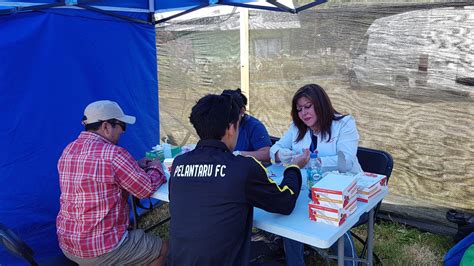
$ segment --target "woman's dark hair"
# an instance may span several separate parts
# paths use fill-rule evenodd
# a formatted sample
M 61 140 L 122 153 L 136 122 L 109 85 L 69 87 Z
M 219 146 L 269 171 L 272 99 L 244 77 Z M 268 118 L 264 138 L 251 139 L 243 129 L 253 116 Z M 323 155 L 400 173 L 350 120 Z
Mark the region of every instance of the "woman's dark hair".
M 327 94 L 322 87 L 316 84 L 307 84 L 300 88 L 294 95 L 292 101 L 292 107 L 291 114 L 293 122 L 298 129 L 298 135 L 296 141 L 297 142 L 303 139 L 309 127 L 299 118 L 297 108 L 297 103 L 300 98 L 305 97 L 310 101 L 313 105 L 314 110 L 317 117 L 317 125 L 319 129 L 323 140 L 324 140 L 327 135 L 327 140 L 331 140 L 331 125 L 333 120 L 338 120 L 345 116 L 335 116 L 340 114 L 333 107 L 329 98 Z
M 221 140 L 230 124 L 233 124 L 237 128 L 240 115 L 240 109 L 235 101 L 234 101 L 232 96 L 227 94 L 221 95 L 207 95 L 200 99 L 192 109 L 190 120 L 201 140 L 213 139 L 217 140 Z
M 225 95 L 226 94 L 231 95 L 237 104 L 240 109 L 246 106 L 248 101 L 246 96 L 243 94 L 242 93 L 240 87 L 239 89 L 233 90 L 224 90 L 221 95 Z

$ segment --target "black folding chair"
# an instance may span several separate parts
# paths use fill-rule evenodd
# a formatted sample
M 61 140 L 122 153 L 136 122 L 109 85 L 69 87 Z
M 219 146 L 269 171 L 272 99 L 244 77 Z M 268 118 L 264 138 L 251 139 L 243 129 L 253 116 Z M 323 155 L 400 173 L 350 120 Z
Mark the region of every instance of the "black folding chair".
M 0 245 L 6 248 L 7 251 L 14 255 L 27 261 L 30 265 L 34 266 L 38 265 L 47 266 L 55 266 L 59 265 L 64 266 L 77 266 L 77 264 L 69 259 L 62 253 L 39 260 L 34 260 L 34 254 L 33 250 L 10 229 L 4 225 L 0 223 Z
M 273 146 L 280 138 L 274 136 L 270 136 L 270 139 Z
M 16 256 L 24 259 L 31 265 L 39 265 L 34 259 L 34 253 L 32 249 L 23 241 L 11 230 L 2 224 L 0 224 L 0 244 L 6 248 L 10 253 Z
M 383 175 L 387 176 L 387 183 L 388 183 L 393 167 L 393 159 L 391 155 L 387 152 L 381 150 L 359 147 L 357 153 L 357 157 L 359 162 L 361 166 L 364 171 Z M 363 248 L 359 257 L 361 258 L 365 258 L 367 254 L 367 242 L 368 238 L 363 239 L 355 233 L 351 231 L 352 236 L 363 244 Z M 353 227 L 354 228 L 368 223 L 369 220 L 368 213 L 365 213 Z M 374 218 L 376 217 L 381 204 L 381 202 L 374 207 Z M 381 262 L 377 255 L 374 252 L 374 257 L 376 262 L 380 264 Z
M 147 199 L 149 200 L 148 206 L 144 206 L 140 200 L 134 196 L 130 194 L 130 202 L 132 210 L 132 218 L 133 216 L 131 223 L 133 229 L 137 229 L 138 227 L 138 221 L 140 218 L 139 210 L 137 209 L 142 209 L 145 211 L 142 211 L 142 215 L 149 211 L 150 211 L 155 208 L 160 208 L 166 202 L 161 201 L 154 205 L 152 203 L 151 199 Z M 162 220 L 156 223 L 155 223 L 148 227 L 143 229 L 146 232 L 153 230 L 153 229 L 162 225 L 166 223 L 172 218 L 168 217 L 167 217 Z

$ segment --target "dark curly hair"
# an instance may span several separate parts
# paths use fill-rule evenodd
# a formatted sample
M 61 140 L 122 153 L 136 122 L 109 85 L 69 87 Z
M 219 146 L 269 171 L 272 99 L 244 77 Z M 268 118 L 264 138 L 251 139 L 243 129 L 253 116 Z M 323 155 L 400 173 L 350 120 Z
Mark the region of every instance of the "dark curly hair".
M 193 108 L 189 118 L 191 123 L 194 127 L 201 140 L 212 139 L 221 140 L 230 124 L 234 124 L 237 128 L 240 115 L 240 109 L 230 95 L 215 95 L 209 94 L 200 99 Z

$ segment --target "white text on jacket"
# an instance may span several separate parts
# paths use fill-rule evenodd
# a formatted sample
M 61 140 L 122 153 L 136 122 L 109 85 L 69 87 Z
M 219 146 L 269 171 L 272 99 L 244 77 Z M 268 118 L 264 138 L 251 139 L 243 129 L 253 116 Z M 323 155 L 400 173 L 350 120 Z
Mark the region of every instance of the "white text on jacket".
M 226 169 L 226 165 L 220 165 L 220 164 L 213 166 L 215 165 L 209 164 L 195 164 L 193 165 L 177 165 L 174 171 L 174 176 L 177 177 L 225 177 L 225 173 L 224 170 Z

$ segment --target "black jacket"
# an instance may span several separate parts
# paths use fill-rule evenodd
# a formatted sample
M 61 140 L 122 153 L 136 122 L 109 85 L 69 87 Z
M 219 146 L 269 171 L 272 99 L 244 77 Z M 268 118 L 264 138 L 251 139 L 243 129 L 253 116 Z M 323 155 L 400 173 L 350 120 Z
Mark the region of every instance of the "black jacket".
M 245 265 L 249 264 L 250 246 L 250 239 L 253 217 L 253 206 L 258 207 L 270 212 L 285 214 L 290 214 L 294 208 L 301 186 L 301 174 L 298 167 L 290 167 L 285 170 L 283 180 L 279 186 L 268 178 L 264 167 L 253 158 L 233 155 L 228 149 L 223 142 L 214 140 L 205 140 L 198 143 L 195 150 L 175 158 L 172 168 L 172 174 L 169 184 L 170 212 L 171 216 L 170 229 L 170 248 L 169 265 Z

